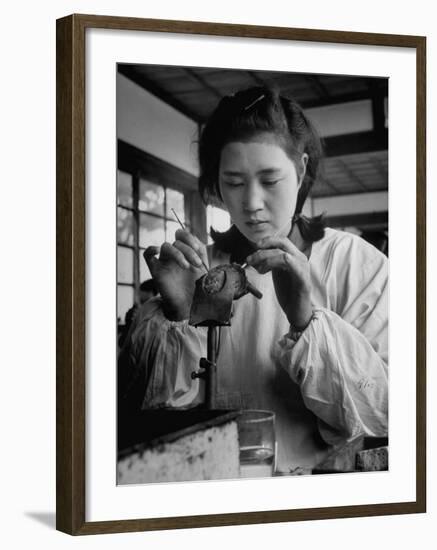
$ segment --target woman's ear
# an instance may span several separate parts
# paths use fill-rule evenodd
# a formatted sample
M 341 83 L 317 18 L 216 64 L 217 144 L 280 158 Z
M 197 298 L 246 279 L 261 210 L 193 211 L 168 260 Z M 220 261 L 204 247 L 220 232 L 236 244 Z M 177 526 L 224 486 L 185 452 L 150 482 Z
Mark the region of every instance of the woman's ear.
M 298 188 L 300 188 L 303 182 L 306 172 L 307 165 L 309 157 L 307 153 L 303 153 L 301 159 L 300 158 L 299 175 L 299 179 Z

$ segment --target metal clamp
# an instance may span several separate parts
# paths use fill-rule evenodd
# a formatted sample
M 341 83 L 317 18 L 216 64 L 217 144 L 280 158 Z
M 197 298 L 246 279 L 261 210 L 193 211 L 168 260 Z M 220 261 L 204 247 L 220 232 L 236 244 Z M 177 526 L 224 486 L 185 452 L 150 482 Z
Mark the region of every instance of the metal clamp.
M 217 382 L 216 377 L 217 367 L 215 363 L 203 357 L 199 360 L 199 365 L 202 370 L 200 371 L 194 371 L 190 374 L 192 379 L 197 379 L 197 378 L 205 380 L 205 404 L 208 409 L 215 409 L 216 393 L 216 386 Z

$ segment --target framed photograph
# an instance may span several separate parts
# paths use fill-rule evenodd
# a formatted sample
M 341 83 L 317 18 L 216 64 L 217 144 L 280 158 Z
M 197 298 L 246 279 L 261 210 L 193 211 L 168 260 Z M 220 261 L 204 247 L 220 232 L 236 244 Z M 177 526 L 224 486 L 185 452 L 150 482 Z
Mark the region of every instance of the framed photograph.
M 426 41 L 424 37 L 85 15 L 73 15 L 57 20 L 57 529 L 73 535 L 426 512 L 426 312 L 425 308 L 426 190 Z

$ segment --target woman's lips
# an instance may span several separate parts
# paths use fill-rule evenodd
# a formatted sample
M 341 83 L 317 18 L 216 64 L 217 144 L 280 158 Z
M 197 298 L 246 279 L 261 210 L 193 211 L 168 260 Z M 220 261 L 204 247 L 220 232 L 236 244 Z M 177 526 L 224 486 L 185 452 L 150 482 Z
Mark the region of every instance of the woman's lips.
M 257 231 L 264 230 L 266 226 L 269 223 L 266 221 L 249 221 L 245 224 L 252 230 Z

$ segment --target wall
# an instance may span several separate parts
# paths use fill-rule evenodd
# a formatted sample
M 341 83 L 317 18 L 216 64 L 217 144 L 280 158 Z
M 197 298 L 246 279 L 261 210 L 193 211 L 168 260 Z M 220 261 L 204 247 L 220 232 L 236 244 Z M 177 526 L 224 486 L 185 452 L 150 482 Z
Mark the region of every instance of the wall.
M 74 12 L 243 23 L 408 34 L 428 35 L 428 98 L 437 96 L 437 34 L 432 2 L 421 0 L 401 6 L 394 0 L 383 2 L 372 0 L 355 6 L 346 1 L 286 3 L 280 0 L 258 3 L 227 1 L 208 3 L 185 1 L 144 2 L 109 0 L 103 4 L 95 0 L 60 0 L 55 3 L 34 3 L 17 0 L 4 5 L 2 40 L 2 98 L 0 103 L 3 141 L 2 178 L 3 206 L 1 219 L 2 249 L 2 278 L 0 302 L 2 306 L 2 376 L 0 410 L 2 420 L 1 489 L 3 506 L 1 540 L 5 548 L 37 547 L 46 549 L 83 548 L 156 548 L 197 549 L 248 548 L 363 549 L 391 547 L 397 550 L 435 547 L 437 515 L 436 471 L 434 465 L 437 460 L 436 431 L 437 403 L 435 399 L 429 402 L 429 500 L 428 514 L 268 525 L 261 525 L 103 536 L 74 539 L 53 530 L 55 497 L 55 190 L 55 18 Z M 437 362 L 435 338 L 429 338 L 428 381 L 430 392 L 437 392 L 437 380 L 434 366 Z M 437 234 L 436 197 L 435 185 L 429 185 L 429 242 Z M 429 336 L 437 334 L 437 305 L 435 285 L 429 284 Z M 429 101 L 428 151 L 434 151 L 437 137 L 436 102 Z M 429 246 L 428 281 L 437 280 L 436 246 Z M 437 182 L 436 157 L 429 154 L 428 182 Z
M 373 125 L 371 105 L 371 101 L 367 100 L 307 109 L 306 113 L 317 129 L 320 136 L 324 138 L 357 132 L 369 131 L 373 129 Z
M 197 175 L 196 148 L 194 142 L 197 138 L 197 127 L 196 123 L 122 75 L 117 74 L 117 129 L 118 137 L 128 143 L 188 172 Z
M 311 207 L 314 214 L 317 215 L 325 211 L 330 216 L 336 216 L 346 214 L 356 214 L 368 212 L 386 212 L 388 209 L 388 192 L 373 192 L 371 193 L 363 193 L 358 195 L 344 195 L 336 197 L 322 197 L 313 199 Z

